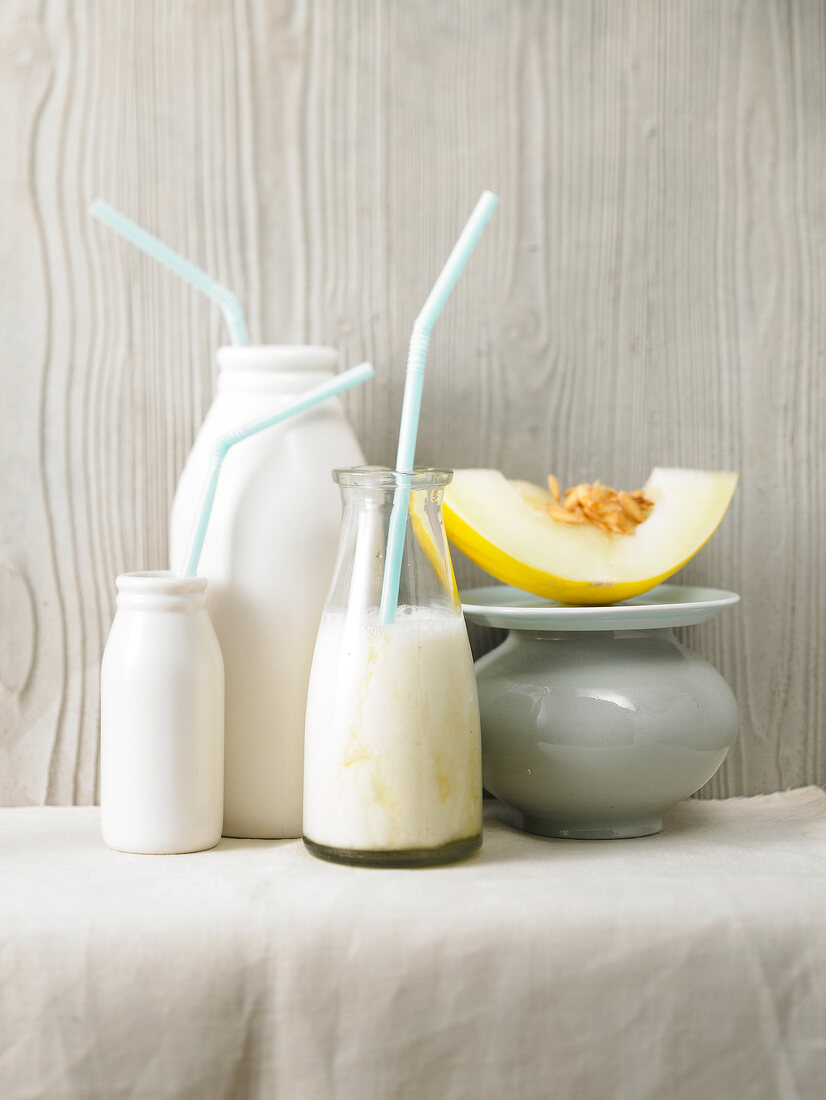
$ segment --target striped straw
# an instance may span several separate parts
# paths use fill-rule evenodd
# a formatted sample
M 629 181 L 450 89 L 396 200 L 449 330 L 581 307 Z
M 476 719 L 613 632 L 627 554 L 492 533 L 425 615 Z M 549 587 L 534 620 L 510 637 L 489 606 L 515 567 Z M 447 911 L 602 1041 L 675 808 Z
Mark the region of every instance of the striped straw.
M 374 369 L 370 363 L 364 362 L 306 391 L 274 414 L 225 433 L 218 441 L 215 447 L 213 465 L 206 486 L 191 540 L 184 573 L 187 578 L 196 575 L 213 506 L 223 462 L 232 447 L 258 433 L 316 405 L 326 399 L 341 393 L 374 377 Z
M 426 361 L 432 328 L 448 298 L 499 201 L 498 196 L 485 190 L 478 201 L 413 326 L 409 347 L 396 467 L 397 472 L 404 474 L 413 471 Z M 381 598 L 381 623 L 386 626 L 394 621 L 397 607 L 410 492 L 409 479 L 400 478 L 389 523 L 388 542 Z
M 90 204 L 90 213 L 140 250 L 157 261 L 182 278 L 207 296 L 220 307 L 228 327 L 231 343 L 240 347 L 250 344 L 243 308 L 234 293 L 104 200 L 97 198 Z

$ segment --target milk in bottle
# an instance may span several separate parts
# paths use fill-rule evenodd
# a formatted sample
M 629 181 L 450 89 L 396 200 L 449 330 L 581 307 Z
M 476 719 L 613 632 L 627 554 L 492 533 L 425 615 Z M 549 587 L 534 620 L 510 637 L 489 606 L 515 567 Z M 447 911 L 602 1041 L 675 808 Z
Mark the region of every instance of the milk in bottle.
M 306 718 L 304 836 L 308 849 L 322 858 L 356 864 L 410 866 L 447 862 L 471 854 L 481 843 L 482 813 L 480 726 L 475 677 L 469 643 L 455 587 L 441 515 L 441 497 L 451 473 L 427 469 L 408 475 L 370 467 L 336 471 L 345 506 L 336 573 L 316 641 Z M 400 477 L 411 481 L 410 504 L 402 561 L 398 608 L 392 621 L 383 624 L 379 607 L 389 518 Z

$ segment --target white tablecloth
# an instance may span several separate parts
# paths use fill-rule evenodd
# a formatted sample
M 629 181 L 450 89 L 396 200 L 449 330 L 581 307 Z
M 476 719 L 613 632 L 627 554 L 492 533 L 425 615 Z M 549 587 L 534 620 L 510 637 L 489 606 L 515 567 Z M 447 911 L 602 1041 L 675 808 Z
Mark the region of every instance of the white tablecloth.
M 565 1098 L 780 1100 L 826 1096 L 826 798 L 818 788 L 756 798 L 683 804 L 669 814 L 665 833 L 641 840 L 590 842 L 544 840 L 515 831 L 501 806 L 488 807 L 483 853 L 465 864 L 417 872 L 353 869 L 317 862 L 296 842 L 223 841 L 214 851 L 190 856 L 127 856 L 103 847 L 95 809 L 0 809 L 0 1097 L 27 1097 L 265 1098 Z

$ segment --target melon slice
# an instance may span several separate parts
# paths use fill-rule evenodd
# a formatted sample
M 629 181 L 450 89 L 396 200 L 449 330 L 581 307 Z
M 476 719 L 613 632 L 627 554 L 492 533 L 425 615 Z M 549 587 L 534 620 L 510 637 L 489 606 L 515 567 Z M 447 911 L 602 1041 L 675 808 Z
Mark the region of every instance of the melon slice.
M 496 579 L 541 596 L 571 604 L 610 604 L 647 591 L 679 570 L 708 540 L 722 520 L 739 479 L 736 473 L 655 467 L 642 491 L 655 507 L 631 534 L 610 533 L 588 524 L 572 525 L 556 522 L 549 514 L 550 492 L 529 482 L 508 480 L 500 471 L 488 469 L 456 470 L 444 497 L 444 517 L 449 540 Z
M 422 493 L 411 493 L 408 510 L 412 531 L 434 571 L 441 585 L 452 594 L 458 604 L 459 600 L 458 591 L 450 557 L 445 554 L 444 537 L 443 531 L 435 532 L 426 511 Z M 445 558 L 447 562 L 447 570 L 445 566 Z

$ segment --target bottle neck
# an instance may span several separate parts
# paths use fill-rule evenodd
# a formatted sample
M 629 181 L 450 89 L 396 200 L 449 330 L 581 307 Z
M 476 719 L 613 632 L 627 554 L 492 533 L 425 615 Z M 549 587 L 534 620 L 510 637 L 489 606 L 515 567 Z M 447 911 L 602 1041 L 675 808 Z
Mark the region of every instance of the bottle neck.
M 427 609 L 439 617 L 457 618 L 461 615 L 441 513 L 442 494 L 451 477 L 450 471 L 428 470 L 400 473 L 384 467 L 361 467 L 335 470 L 333 476 L 340 489 L 344 506 L 336 570 L 327 604 L 328 611 L 345 611 L 351 621 L 377 622 L 385 583 L 385 564 L 391 530 L 397 530 L 399 506 L 403 507 L 403 541 L 398 578 L 398 607 Z
M 117 577 L 116 584 L 118 590 L 117 605 L 119 609 L 194 612 L 206 607 L 207 578 L 203 577 L 184 577 L 170 571 L 149 571 L 123 574 Z
M 330 378 L 336 372 L 339 362 L 338 352 L 334 348 L 308 345 L 259 345 L 250 347 L 223 347 L 218 350 L 217 357 L 218 367 L 217 392 L 263 392 L 285 396 L 301 392 Z

